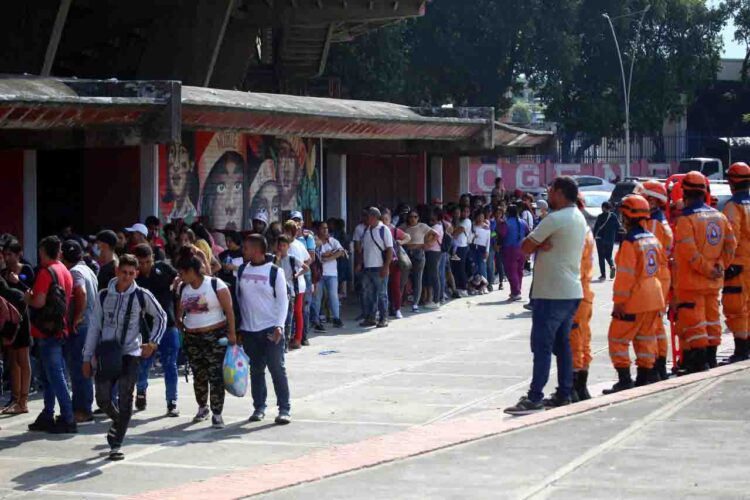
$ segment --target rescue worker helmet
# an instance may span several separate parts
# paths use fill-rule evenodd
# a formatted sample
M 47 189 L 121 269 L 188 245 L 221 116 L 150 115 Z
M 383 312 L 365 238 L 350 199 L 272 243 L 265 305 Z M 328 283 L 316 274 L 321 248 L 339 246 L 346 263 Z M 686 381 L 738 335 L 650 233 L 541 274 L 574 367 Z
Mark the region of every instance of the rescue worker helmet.
M 621 203 L 620 209 L 623 216 L 629 219 L 634 220 L 647 219 L 650 215 L 650 207 L 648 201 L 641 195 L 632 194 L 624 197 Z
M 642 188 L 639 194 L 645 198 L 653 198 L 659 201 L 662 205 L 666 204 L 668 200 L 668 196 L 666 188 L 663 183 L 658 181 L 652 180 L 643 183 Z
M 685 175 L 685 176 L 682 180 L 682 187 L 683 191 L 698 191 L 706 193 L 708 189 L 706 177 L 698 171 L 691 171 Z
M 750 182 L 750 166 L 743 162 L 739 162 L 733 164 L 729 169 L 727 173 L 728 180 L 730 184 L 739 184 L 746 183 Z

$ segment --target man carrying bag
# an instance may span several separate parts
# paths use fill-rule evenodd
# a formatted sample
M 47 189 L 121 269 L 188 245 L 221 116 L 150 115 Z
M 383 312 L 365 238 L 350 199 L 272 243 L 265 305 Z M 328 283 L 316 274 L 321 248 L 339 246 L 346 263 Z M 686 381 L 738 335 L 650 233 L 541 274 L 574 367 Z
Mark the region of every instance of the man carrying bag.
M 83 355 L 83 372 L 86 377 L 92 376 L 92 358 L 95 358 L 95 386 L 97 403 L 114 422 L 107 435 L 111 460 L 121 460 L 125 457 L 120 450 L 132 414 L 133 394 L 138 375 L 140 357 L 149 358 L 157 348 L 166 328 L 167 318 L 165 312 L 151 292 L 138 286 L 135 282 L 138 272 L 138 261 L 131 255 L 122 255 L 116 270 L 116 281 L 112 281 L 107 288 L 99 293 L 90 322 Z M 116 386 L 119 390 L 119 402 L 116 406 L 112 399 L 112 391 Z M 149 333 L 144 315 L 151 316 L 153 325 Z M 147 344 L 143 343 L 142 332 L 149 334 Z

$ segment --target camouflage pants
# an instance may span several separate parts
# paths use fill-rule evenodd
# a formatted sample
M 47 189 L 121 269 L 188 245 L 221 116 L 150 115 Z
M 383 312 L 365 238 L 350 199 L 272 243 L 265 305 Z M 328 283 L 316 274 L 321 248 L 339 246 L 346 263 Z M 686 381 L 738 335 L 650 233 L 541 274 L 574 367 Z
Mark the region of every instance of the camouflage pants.
M 223 409 L 225 394 L 223 375 L 223 364 L 226 347 L 219 344 L 218 340 L 226 336 L 227 332 L 225 327 L 210 332 L 193 334 L 187 332 L 184 337 L 184 349 L 192 370 L 194 391 L 196 400 L 199 406 L 206 406 L 209 398 L 209 386 L 210 388 L 210 408 L 213 414 L 221 415 Z

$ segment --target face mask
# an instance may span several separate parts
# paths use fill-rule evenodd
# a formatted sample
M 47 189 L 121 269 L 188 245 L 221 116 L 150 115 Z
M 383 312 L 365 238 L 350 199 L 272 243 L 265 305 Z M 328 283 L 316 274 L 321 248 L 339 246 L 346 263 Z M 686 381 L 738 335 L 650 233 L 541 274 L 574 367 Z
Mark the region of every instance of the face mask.
M 94 244 L 92 247 L 92 253 L 93 253 L 95 257 L 99 257 L 101 253 L 101 250 L 98 244 Z

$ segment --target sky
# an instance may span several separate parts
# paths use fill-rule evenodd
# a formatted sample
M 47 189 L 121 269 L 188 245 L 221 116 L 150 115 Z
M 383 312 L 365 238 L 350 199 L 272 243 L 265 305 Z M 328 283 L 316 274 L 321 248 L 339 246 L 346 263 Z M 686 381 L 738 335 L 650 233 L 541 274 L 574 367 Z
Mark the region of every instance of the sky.
M 744 58 L 746 50 L 745 47 L 737 43 L 733 39 L 735 29 L 731 19 L 723 31 L 724 49 L 723 57 L 728 58 L 737 59 Z M 718 4 L 720 0 L 709 0 L 709 4 Z

